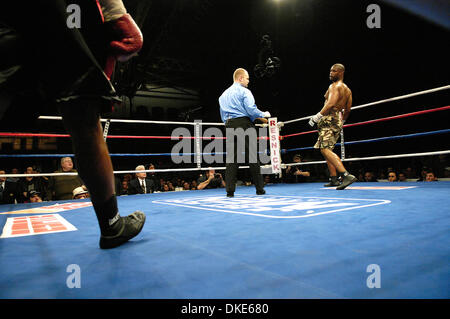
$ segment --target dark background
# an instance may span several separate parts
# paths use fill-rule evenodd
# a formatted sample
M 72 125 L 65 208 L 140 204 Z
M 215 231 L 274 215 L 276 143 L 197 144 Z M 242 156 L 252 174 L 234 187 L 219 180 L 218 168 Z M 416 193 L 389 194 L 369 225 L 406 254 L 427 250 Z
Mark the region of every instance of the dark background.
M 385 1 L 317 0 L 245 0 L 209 1 L 205 0 L 179 1 L 156 0 L 152 1 L 124 0 L 125 5 L 141 28 L 144 36 L 144 46 L 139 56 L 130 62 L 117 66 L 114 84 L 120 93 L 131 98 L 145 83 L 158 83 L 162 86 L 190 88 L 198 91 L 201 110 L 193 114 L 191 119 L 220 122 L 218 97 L 232 82 L 232 73 L 238 67 L 246 68 L 250 74 L 250 86 L 258 107 L 284 121 L 317 113 L 323 105 L 325 92 L 330 83 L 328 75 L 332 63 L 343 63 L 346 67 L 344 82 L 352 89 L 354 106 L 383 99 L 433 88 L 449 84 L 449 30 L 437 20 L 431 21 L 438 11 L 449 12 L 449 6 L 441 1 L 423 1 L 422 12 L 413 13 Z M 443 111 L 425 115 L 346 129 L 345 134 L 346 141 L 422 132 L 449 128 L 449 111 Z M 352 123 L 449 105 L 449 95 L 447 90 L 441 92 L 365 108 L 351 113 L 348 123 Z M 347 157 L 357 157 L 442 150 L 449 149 L 448 134 L 429 137 L 346 147 Z M 111 153 L 145 153 L 170 152 L 172 142 L 150 140 L 127 142 L 120 140 L 108 140 Z M 263 35 L 269 35 L 272 41 L 273 55 L 281 59 L 281 66 L 272 77 L 257 78 L 253 71 L 261 49 L 260 42 Z M 110 134 L 151 135 L 170 135 L 173 126 L 157 125 L 116 125 L 111 126 Z M 381 29 L 369 29 L 366 24 L 367 5 L 377 3 L 381 9 Z M 317 136 L 312 134 L 283 140 L 282 148 L 313 146 Z M 295 133 L 311 129 L 304 120 L 284 127 L 281 134 Z M 135 167 L 136 159 L 114 159 L 116 169 L 131 169 Z M 47 123 L 36 127 L 36 131 L 58 133 L 62 128 L 59 124 Z M 59 152 L 71 153 L 70 144 L 66 140 L 58 142 Z M 319 152 L 307 151 L 301 153 L 306 159 L 321 160 Z M 166 165 L 167 157 L 138 159 L 158 163 L 160 167 Z M 140 119 L 140 115 L 130 112 L 130 118 Z M 180 121 L 180 114 L 173 114 L 172 120 Z M 395 164 L 399 161 L 389 161 L 379 165 Z M 285 162 L 289 162 L 292 154 L 287 153 Z M 415 165 L 420 166 L 424 163 L 417 159 Z M 398 166 L 411 165 L 399 162 Z

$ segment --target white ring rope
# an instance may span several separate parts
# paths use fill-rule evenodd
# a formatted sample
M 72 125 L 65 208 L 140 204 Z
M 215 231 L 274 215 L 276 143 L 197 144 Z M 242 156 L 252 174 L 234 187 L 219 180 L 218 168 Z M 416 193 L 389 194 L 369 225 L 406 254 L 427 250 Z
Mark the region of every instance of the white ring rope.
M 342 161 L 346 162 L 351 161 L 378 160 L 379 159 L 402 158 L 410 157 L 423 156 L 429 156 L 446 154 L 450 154 L 450 150 L 443 150 L 445 151 L 440 151 L 417 153 L 401 154 L 381 156 L 366 157 L 352 158 L 346 158 Z M 220 170 L 225 170 L 227 167 L 201 167 L 199 168 L 191 168 L 169 169 L 138 170 L 114 171 L 113 174 L 121 174 L 144 173 L 173 172 L 202 171 L 211 170 L 209 169 Z M 1 174 L 0 176 L 5 178 L 12 177 L 30 177 L 53 176 L 75 176 L 79 174 L 76 172 L 61 173 L 47 173 L 25 174 Z M 309 165 L 326 163 L 326 161 L 313 161 L 311 162 L 306 162 L 294 163 L 282 164 L 282 169 L 290 166 Z M 267 168 L 271 167 L 271 165 L 262 165 L 261 168 Z M 239 168 L 249 168 L 249 166 L 239 166 Z
M 198 168 L 190 168 L 168 169 L 164 169 L 142 170 L 135 170 L 115 171 L 112 173 L 116 174 L 120 174 L 145 173 L 173 172 L 199 171 L 204 171 L 212 169 L 217 170 L 225 170 L 227 167 L 202 167 Z M 76 172 L 66 172 L 68 173 L 61 172 L 56 173 L 45 173 L 23 174 L 0 174 L 0 176 L 5 178 L 12 177 L 32 177 L 53 176 L 75 176 L 79 174 Z M 270 165 L 262 165 L 261 167 L 267 168 L 272 166 Z M 249 166 L 239 166 L 239 168 L 249 168 Z
M 112 123 L 125 123 L 146 124 L 168 124 L 189 125 L 194 125 L 197 123 L 193 122 L 185 122 L 167 121 L 163 121 L 141 120 L 137 120 L 115 119 L 110 119 L 111 124 Z M 62 120 L 62 117 L 58 116 L 39 116 L 39 119 L 44 120 Z M 224 126 L 226 124 L 222 123 L 219 123 L 203 122 L 200 124 L 205 125 L 220 125 Z M 108 120 L 106 119 L 101 119 L 101 122 L 105 122 Z
M 405 99 L 411 97 L 417 96 L 434 92 L 450 89 L 450 85 L 445 85 L 447 86 L 444 86 L 432 89 L 421 91 L 414 93 L 399 96 L 382 100 L 361 105 L 357 106 L 351 108 L 352 111 L 358 109 L 359 109 L 370 106 L 384 103 L 397 100 Z M 313 115 L 312 115 L 300 118 L 282 122 L 285 124 L 287 124 L 299 121 L 305 120 L 309 120 Z
M 165 121 L 161 121 L 141 120 L 137 120 L 115 119 L 109 119 L 110 124 L 111 123 L 123 123 L 146 124 L 164 124 L 187 125 L 191 125 L 195 126 L 196 122 L 187 122 Z M 58 116 L 39 116 L 39 119 L 44 120 L 62 120 L 62 117 Z M 221 122 L 216 123 L 214 122 L 203 122 L 199 123 L 202 125 L 217 126 L 225 126 L 225 124 Z M 255 124 L 255 126 L 268 127 L 268 125 L 266 124 Z M 101 122 L 106 122 L 109 120 L 105 119 L 100 119 Z
M 445 154 L 449 154 L 450 150 L 446 150 L 444 151 L 440 151 L 428 152 L 420 153 L 398 154 L 394 155 L 378 156 L 369 157 L 353 158 L 346 158 L 342 161 L 353 161 L 374 160 L 380 159 L 401 158 L 407 157 L 424 156 L 429 156 Z M 296 163 L 284 164 L 282 165 L 289 166 L 307 165 L 310 164 L 319 164 L 326 163 L 326 161 L 315 161 L 313 162 L 304 162 Z
M 444 90 L 450 89 L 450 85 L 444 86 L 426 90 L 404 95 L 365 104 L 353 107 L 352 106 L 352 110 L 354 110 L 370 106 L 388 102 L 398 100 L 430 93 L 439 91 Z M 191 125 L 195 125 L 195 122 L 186 122 L 164 121 L 140 120 L 113 119 L 109 119 L 111 123 L 124 123 L 147 124 L 168 124 Z M 304 117 L 282 122 L 281 120 L 279 123 L 282 127 L 285 124 L 287 124 L 303 120 L 309 120 L 312 115 Z M 39 119 L 44 120 L 62 120 L 62 117 L 58 116 L 39 116 Z M 221 122 L 217 123 L 209 122 L 201 122 L 202 125 L 224 126 L 225 124 Z M 257 124 L 257 126 L 261 126 L 265 127 L 268 124 Z M 106 122 L 108 119 L 101 119 L 101 122 Z

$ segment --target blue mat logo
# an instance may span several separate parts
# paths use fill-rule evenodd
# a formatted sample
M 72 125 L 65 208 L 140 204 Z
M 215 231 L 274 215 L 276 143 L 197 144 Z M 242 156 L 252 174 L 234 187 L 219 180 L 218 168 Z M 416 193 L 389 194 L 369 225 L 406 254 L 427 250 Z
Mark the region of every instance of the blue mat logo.
M 311 197 L 287 196 L 275 196 L 267 195 L 263 196 L 251 195 L 235 195 L 234 199 L 223 196 L 208 196 L 178 199 L 158 200 L 153 201 L 153 203 L 193 208 L 194 209 L 228 213 L 249 215 L 270 218 L 303 218 L 326 214 L 391 203 L 389 200 L 357 199 L 345 198 Z

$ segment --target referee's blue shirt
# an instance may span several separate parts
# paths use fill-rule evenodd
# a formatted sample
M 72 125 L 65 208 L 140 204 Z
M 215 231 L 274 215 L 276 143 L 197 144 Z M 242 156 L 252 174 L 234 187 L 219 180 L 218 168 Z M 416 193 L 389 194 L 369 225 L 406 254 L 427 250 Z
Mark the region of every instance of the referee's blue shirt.
M 229 119 L 241 117 L 249 117 L 252 122 L 257 118 L 262 118 L 264 114 L 263 112 L 259 110 L 255 104 L 255 100 L 250 90 L 235 81 L 229 88 L 225 90 L 219 98 L 220 112 L 221 118 L 224 123 Z

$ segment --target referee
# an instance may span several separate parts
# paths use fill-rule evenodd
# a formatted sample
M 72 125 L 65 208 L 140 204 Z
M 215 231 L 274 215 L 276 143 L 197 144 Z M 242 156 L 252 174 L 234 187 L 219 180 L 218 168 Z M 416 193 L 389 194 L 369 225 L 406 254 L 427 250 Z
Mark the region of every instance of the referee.
M 260 172 L 260 164 L 257 155 L 257 147 L 249 147 L 251 141 L 255 143 L 251 145 L 256 145 L 256 129 L 253 123 L 257 118 L 267 124 L 267 119 L 271 116 L 269 112 L 263 112 L 259 110 L 255 104 L 255 100 L 251 92 L 247 87 L 249 82 L 249 74 L 244 68 L 239 68 L 234 71 L 233 78 L 234 83 L 227 89 L 222 94 L 219 98 L 221 120 L 225 123 L 227 133 L 231 130 L 236 133 L 235 129 L 243 129 L 245 132 L 245 158 L 249 165 L 253 181 L 255 185 L 257 195 L 261 195 L 265 194 L 263 179 Z M 238 145 L 235 141 L 238 134 L 233 134 L 230 139 L 228 133 L 227 135 L 227 154 L 225 179 L 226 185 L 227 197 L 233 197 L 235 192 L 238 166 Z M 229 154 L 230 150 L 234 150 L 232 158 Z

